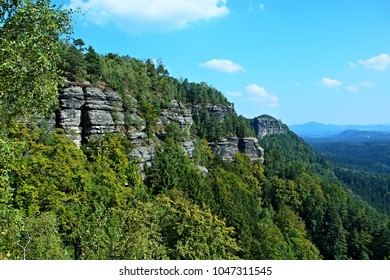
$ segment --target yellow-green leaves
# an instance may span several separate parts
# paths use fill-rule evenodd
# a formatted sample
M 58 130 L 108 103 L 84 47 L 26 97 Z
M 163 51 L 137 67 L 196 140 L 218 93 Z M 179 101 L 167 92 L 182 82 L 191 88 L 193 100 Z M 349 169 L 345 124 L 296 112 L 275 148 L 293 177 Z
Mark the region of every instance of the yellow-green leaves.
M 236 254 L 239 249 L 233 236 L 234 232 L 233 228 L 227 226 L 225 221 L 220 219 L 212 213 L 210 209 L 202 209 L 191 200 L 185 198 L 184 193 L 178 190 L 172 190 L 167 193 L 157 198 L 157 207 L 160 218 L 159 222 L 163 237 L 164 243 L 168 249 L 169 257 L 173 259 L 237 259 Z
M 12 12 L 5 14 L 0 13 L 1 21 L 0 32 L 0 116 L 7 122 L 15 116 L 26 116 L 32 113 L 44 113 L 57 102 L 57 86 L 62 81 L 57 66 L 60 56 L 60 37 L 71 32 L 70 21 L 70 11 L 54 8 L 48 0 L 27 0 L 12 6 Z

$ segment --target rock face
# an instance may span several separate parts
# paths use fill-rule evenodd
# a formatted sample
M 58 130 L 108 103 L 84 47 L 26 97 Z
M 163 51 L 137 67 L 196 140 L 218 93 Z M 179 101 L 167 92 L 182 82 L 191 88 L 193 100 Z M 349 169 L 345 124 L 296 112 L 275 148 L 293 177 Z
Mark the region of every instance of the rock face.
M 161 112 L 159 125 L 161 129 L 157 130 L 157 134 L 163 137 L 165 133 L 164 127 L 168 125 L 173 122 L 179 125 L 182 132 L 185 136 L 188 136 L 192 125 L 193 125 L 193 121 L 192 117 L 191 110 L 186 108 L 175 100 L 171 100 L 171 108 L 162 110 Z
M 239 152 L 238 144 L 239 142 L 239 138 L 235 137 L 231 137 L 223 139 L 220 142 L 216 143 L 210 143 L 209 145 L 211 149 L 214 153 L 219 154 L 222 158 L 223 160 L 232 161 L 236 153 Z
M 132 156 L 138 160 L 141 168 L 150 165 L 155 155 L 155 147 L 159 141 L 147 143 L 147 134 L 144 132 L 145 128 L 145 122 L 137 113 L 136 100 L 133 101 L 135 107 L 134 111 L 129 116 L 129 121 L 135 125 L 125 127 L 123 104 L 122 98 L 115 92 L 108 88 L 101 89 L 90 85 L 82 86 L 75 86 L 71 85 L 63 89 L 59 94 L 60 108 L 56 114 L 56 121 L 55 126 L 64 129 L 71 139 L 80 146 L 82 143 L 87 142 L 90 137 L 95 135 L 99 136 L 107 132 L 126 132 L 130 141 L 134 146 Z M 156 134 L 162 138 L 164 138 L 166 126 L 173 122 L 177 123 L 182 131 L 184 136 L 181 145 L 183 149 L 190 158 L 194 155 L 196 145 L 195 140 L 189 138 L 189 132 L 193 122 L 191 110 L 186 108 L 175 100 L 172 100 L 170 109 L 162 110 L 158 123 L 159 129 Z
M 251 160 L 256 161 L 258 160 L 264 162 L 264 150 L 259 146 L 257 138 L 251 137 L 240 138 L 236 137 L 228 137 L 217 143 L 210 143 L 210 147 L 213 152 L 219 154 L 223 160 L 230 161 L 234 160 L 234 155 L 238 152 L 244 153 L 248 155 Z
M 150 167 L 152 163 L 153 159 L 155 155 L 155 147 L 153 146 L 137 146 L 132 150 L 131 155 L 132 157 L 138 161 L 139 166 L 141 170 L 145 170 L 144 169 L 145 166 Z
M 79 145 L 86 142 L 94 135 L 102 135 L 106 132 L 124 132 L 134 147 L 131 154 L 138 162 L 142 171 L 145 166 L 150 166 L 155 156 L 156 147 L 165 139 L 166 134 L 165 130 L 167 125 L 174 123 L 178 124 L 182 133 L 182 139 L 180 144 L 183 150 L 191 159 L 195 155 L 196 141 L 190 137 L 190 129 L 193 124 L 192 111 L 175 100 L 171 101 L 170 108 L 161 110 L 160 119 L 157 123 L 156 139 L 149 140 L 145 131 L 145 121 L 137 112 L 137 101 L 133 100 L 134 109 L 126 115 L 127 122 L 125 125 L 125 117 L 123 106 L 123 101 L 120 95 L 108 88 L 101 89 L 90 85 L 70 85 L 61 91 L 59 95 L 60 107 L 56 113 L 55 126 L 64 129 L 71 139 Z M 259 146 L 257 138 L 249 137 L 245 138 L 229 137 L 217 143 L 210 143 L 211 149 L 225 160 L 231 161 L 237 152 L 245 153 L 254 161 L 259 160 L 263 161 L 264 150 Z M 273 122 L 267 121 L 260 117 L 255 120 L 258 135 L 266 135 L 278 133 L 282 133 L 284 127 L 279 127 Z M 228 112 L 235 112 L 232 107 L 225 105 L 205 105 L 210 114 L 219 117 L 222 121 Z
M 287 125 L 286 125 L 279 121 L 274 118 L 267 115 L 263 115 L 258 117 L 251 120 L 251 124 L 252 126 L 255 130 L 257 138 L 262 138 L 266 136 L 273 135 L 281 134 L 285 134 L 289 131 Z
M 210 115 L 218 117 L 221 121 L 223 121 L 227 113 L 230 112 L 234 111 L 234 110 L 231 106 L 225 105 L 216 105 L 208 104 L 204 106 L 208 111 L 209 111 Z
M 251 160 L 254 161 L 260 160 L 262 163 L 264 160 L 264 149 L 259 146 L 258 139 L 254 137 L 246 137 L 240 139 L 238 145 L 239 151 L 248 155 Z
M 67 133 L 71 135 L 72 139 L 79 145 L 93 135 L 102 135 L 106 132 L 118 131 L 123 130 L 124 124 L 123 104 L 120 96 L 110 89 L 106 89 L 102 90 L 98 88 L 87 86 L 83 87 L 77 86 L 71 86 L 66 88 L 61 92 L 59 97 L 60 101 L 60 109 L 57 113 L 56 120 L 56 126 L 64 129 Z

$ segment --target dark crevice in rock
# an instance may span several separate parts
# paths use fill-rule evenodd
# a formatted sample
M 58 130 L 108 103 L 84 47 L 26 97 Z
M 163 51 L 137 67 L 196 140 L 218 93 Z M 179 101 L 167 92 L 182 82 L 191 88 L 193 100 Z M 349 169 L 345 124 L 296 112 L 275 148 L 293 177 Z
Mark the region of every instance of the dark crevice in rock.
M 243 138 L 240 138 L 238 142 L 238 148 L 239 152 L 244 153 L 246 148 L 245 145 L 245 140 L 244 142 Z
M 84 103 L 81 108 L 81 118 L 80 122 L 81 138 L 81 143 L 83 144 L 87 143 L 88 139 L 87 130 L 88 123 L 87 116 L 87 109 Z
M 60 109 L 56 109 L 54 113 L 55 113 L 55 128 L 61 128 L 60 121 Z

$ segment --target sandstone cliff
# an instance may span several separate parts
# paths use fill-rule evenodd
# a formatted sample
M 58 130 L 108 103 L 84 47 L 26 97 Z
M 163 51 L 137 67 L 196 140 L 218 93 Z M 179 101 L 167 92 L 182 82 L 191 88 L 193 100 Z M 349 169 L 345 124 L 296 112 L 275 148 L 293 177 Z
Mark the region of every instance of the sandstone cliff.
M 229 137 L 224 139 L 217 143 L 210 143 L 210 147 L 214 153 L 219 154 L 223 160 L 231 161 L 234 159 L 234 155 L 238 152 L 244 153 L 248 155 L 253 161 L 258 161 L 256 160 L 264 161 L 264 150 L 259 146 L 257 138 L 251 137 L 240 138 L 236 137 Z
M 281 134 L 285 134 L 289 131 L 288 126 L 279 121 L 274 118 L 267 115 L 262 115 L 251 120 L 251 124 L 255 131 L 257 138 L 261 139 L 262 138 L 266 136 Z
M 89 137 L 102 135 L 106 132 L 125 132 L 134 146 L 132 153 L 133 157 L 138 159 L 142 168 L 146 165 L 150 165 L 153 159 L 156 147 L 163 140 L 166 133 L 165 128 L 171 123 L 175 123 L 179 125 L 183 136 L 180 144 L 187 155 L 191 158 L 194 154 L 196 145 L 196 141 L 190 136 L 190 131 L 193 124 L 192 111 L 180 103 L 175 100 L 171 101 L 169 109 L 165 109 L 161 110 L 157 125 L 156 137 L 153 141 L 149 141 L 145 129 L 145 121 L 138 113 L 136 99 L 132 100 L 133 106 L 132 112 L 127 112 L 132 125 L 125 124 L 124 102 L 119 94 L 108 88 L 101 89 L 90 85 L 69 85 L 62 90 L 59 95 L 60 107 L 56 114 L 56 127 L 63 128 L 72 140 L 79 145 L 88 141 Z M 210 143 L 211 149 L 225 160 L 233 160 L 235 153 L 240 152 L 245 153 L 253 160 L 264 160 L 264 151 L 259 145 L 257 139 L 252 137 L 241 138 L 233 137 L 229 137 L 217 143 Z M 227 111 L 234 111 L 233 108 L 223 105 L 220 106 L 214 105 L 205 106 L 210 113 L 219 117 L 222 121 Z

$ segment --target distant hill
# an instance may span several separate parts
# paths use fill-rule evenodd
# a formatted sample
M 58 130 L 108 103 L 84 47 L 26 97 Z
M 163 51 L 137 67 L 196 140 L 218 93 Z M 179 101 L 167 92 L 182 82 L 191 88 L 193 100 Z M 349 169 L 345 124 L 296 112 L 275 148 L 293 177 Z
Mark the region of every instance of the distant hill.
M 329 138 L 333 141 L 348 141 L 357 142 L 376 141 L 390 141 L 390 134 L 389 132 L 377 131 L 370 131 L 350 130 L 346 130 L 339 134 L 331 137 Z
M 303 124 L 297 125 L 292 125 L 288 127 L 298 135 L 304 138 L 319 138 L 330 137 L 335 136 L 345 131 L 374 131 L 379 132 L 390 133 L 390 124 L 361 125 L 346 125 L 324 124 L 316 122 L 311 122 Z

